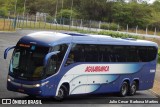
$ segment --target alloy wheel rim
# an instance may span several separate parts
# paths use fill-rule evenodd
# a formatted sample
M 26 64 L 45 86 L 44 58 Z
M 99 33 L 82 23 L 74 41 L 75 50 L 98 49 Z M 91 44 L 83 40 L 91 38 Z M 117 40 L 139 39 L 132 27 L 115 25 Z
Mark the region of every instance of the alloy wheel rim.
M 125 95 L 127 91 L 127 85 L 125 83 L 122 87 L 122 95 Z
M 63 90 L 61 89 L 59 89 L 58 93 L 58 97 L 61 98 L 63 98 L 64 94 Z
M 132 94 L 134 94 L 136 90 L 136 86 L 134 84 L 131 88 L 132 92 Z

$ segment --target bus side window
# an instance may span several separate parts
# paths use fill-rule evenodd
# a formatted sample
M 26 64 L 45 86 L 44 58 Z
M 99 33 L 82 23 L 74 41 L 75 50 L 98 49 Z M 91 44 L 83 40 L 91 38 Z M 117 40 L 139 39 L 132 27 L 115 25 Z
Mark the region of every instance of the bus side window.
M 67 59 L 67 63 L 66 61 L 67 65 L 73 64 L 71 63 L 74 63 L 75 59 L 74 61 L 75 56 L 73 51 L 71 51 Z
M 151 61 L 155 59 L 157 54 L 157 49 L 154 47 L 148 47 L 148 61 Z
M 84 62 L 84 45 L 83 45 L 77 44 L 79 45 L 76 45 L 74 52 L 74 57 L 75 55 L 74 60 L 76 62 Z
M 148 54 L 147 47 L 138 47 L 138 52 L 140 60 L 140 62 L 147 62 L 148 56 Z
M 55 46 L 50 49 L 50 52 L 59 51 L 60 51 L 57 55 L 53 55 L 50 59 L 48 65 L 48 67 L 46 71 L 46 75 L 47 77 L 54 74 L 58 72 L 59 69 L 61 64 L 62 64 L 62 61 L 64 57 L 68 47 L 68 44 L 61 44 L 56 46 Z
M 83 45 L 75 44 L 77 45 L 73 45 L 74 47 L 73 46 L 68 56 L 66 63 L 66 65 L 68 65 L 78 62 L 84 62 L 84 52 Z
M 126 51 L 124 46 L 114 46 L 115 56 L 116 58 L 116 62 L 126 62 L 126 58 L 125 57 Z
M 98 50 L 96 45 L 85 45 L 85 62 L 98 62 Z
M 100 61 L 103 62 L 110 62 L 111 61 L 110 56 L 110 51 L 111 53 L 110 46 L 100 46 L 99 48 L 100 52 L 99 53 Z
M 157 52 L 157 48 L 155 47 L 149 46 L 145 46 L 147 47 L 138 47 L 138 53 L 140 60 L 140 62 L 147 62 L 152 61 L 156 58 Z

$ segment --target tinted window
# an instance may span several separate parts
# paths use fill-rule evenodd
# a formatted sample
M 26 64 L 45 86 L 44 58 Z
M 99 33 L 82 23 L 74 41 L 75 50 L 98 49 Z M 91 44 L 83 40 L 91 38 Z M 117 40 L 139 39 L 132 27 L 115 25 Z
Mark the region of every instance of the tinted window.
M 58 54 L 54 55 L 49 59 L 48 64 L 46 71 L 46 75 L 47 77 L 54 74 L 58 71 L 63 59 L 68 47 L 68 45 L 66 44 L 61 44 L 63 45 L 58 45 L 51 48 L 50 52 L 55 51 L 60 51 Z
M 128 46 L 122 45 L 124 46 L 110 45 L 91 45 L 79 44 L 75 44 L 72 48 L 70 54 L 69 54 L 67 62 L 68 64 L 78 62 L 146 62 L 154 60 L 156 58 L 157 50 L 155 47 L 150 47 L 132 46 Z
M 158 51 L 155 47 L 148 47 L 148 61 L 151 61 L 155 59 Z
M 113 46 L 113 48 L 114 54 L 113 54 L 116 60 L 116 62 L 126 62 L 127 60 L 126 55 L 127 57 L 127 48 L 124 46 Z
M 77 44 L 75 46 L 74 44 L 70 52 L 67 60 L 66 65 L 68 65 L 72 63 L 79 62 L 98 62 L 99 59 L 98 54 L 98 49 L 97 45 L 85 45 L 81 44 L 83 45 Z
M 111 60 L 112 55 L 111 57 L 113 50 L 112 52 L 112 47 L 110 46 L 99 46 L 99 61 L 102 62 L 111 62 L 112 58 Z
M 157 54 L 157 49 L 154 47 L 138 47 L 138 50 L 141 63 L 142 62 L 147 62 L 151 61 L 155 59 Z
M 85 58 L 85 62 L 98 62 L 98 50 L 97 45 L 84 45 Z
M 127 62 L 139 62 L 140 61 L 137 48 L 136 46 L 125 46 L 126 50 L 126 56 Z

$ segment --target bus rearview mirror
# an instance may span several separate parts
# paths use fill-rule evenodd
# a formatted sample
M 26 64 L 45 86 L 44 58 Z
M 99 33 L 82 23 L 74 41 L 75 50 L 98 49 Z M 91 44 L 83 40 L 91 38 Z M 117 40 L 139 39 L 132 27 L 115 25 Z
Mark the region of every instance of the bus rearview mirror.
M 53 51 L 55 52 L 51 52 L 46 55 L 44 59 L 44 68 L 46 66 L 48 61 L 50 57 L 59 53 L 61 51 Z
M 7 57 L 7 55 L 10 50 L 15 48 L 15 46 L 11 46 L 13 47 L 7 47 L 9 48 L 5 49 L 4 54 L 4 59 L 8 58 Z

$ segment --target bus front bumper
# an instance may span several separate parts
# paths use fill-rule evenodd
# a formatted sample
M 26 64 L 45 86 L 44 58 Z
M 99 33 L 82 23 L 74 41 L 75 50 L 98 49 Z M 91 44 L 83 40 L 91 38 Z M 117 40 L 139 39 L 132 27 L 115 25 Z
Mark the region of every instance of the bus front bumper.
M 41 92 L 43 92 L 41 88 L 37 87 L 33 88 L 32 89 L 30 85 L 26 85 L 18 83 L 12 82 L 7 82 L 7 89 L 10 91 L 18 92 L 30 95 L 40 96 L 44 96 L 44 93 Z
M 49 96 L 54 96 L 54 94 L 52 93 L 48 93 L 47 88 L 48 88 L 46 84 L 49 82 L 45 82 L 41 84 L 38 83 L 34 84 L 22 84 L 22 81 L 21 83 L 16 81 L 11 81 L 13 80 L 9 79 L 7 81 L 7 89 L 10 91 L 19 92 L 25 94 L 37 96 L 46 96 L 44 97 Z

